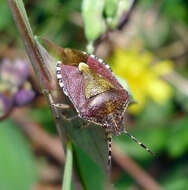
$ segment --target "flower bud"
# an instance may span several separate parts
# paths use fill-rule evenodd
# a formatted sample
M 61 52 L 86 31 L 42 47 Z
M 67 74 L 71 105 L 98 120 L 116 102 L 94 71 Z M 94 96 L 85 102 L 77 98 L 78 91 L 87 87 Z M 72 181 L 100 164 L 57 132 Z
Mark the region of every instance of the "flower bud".
M 103 18 L 104 2 L 104 0 L 83 0 L 82 3 L 82 14 L 84 25 L 85 33 L 86 37 L 89 42 L 93 42 L 95 40 L 100 37 L 100 35 L 104 34 L 106 30 L 106 27 L 105 22 Z

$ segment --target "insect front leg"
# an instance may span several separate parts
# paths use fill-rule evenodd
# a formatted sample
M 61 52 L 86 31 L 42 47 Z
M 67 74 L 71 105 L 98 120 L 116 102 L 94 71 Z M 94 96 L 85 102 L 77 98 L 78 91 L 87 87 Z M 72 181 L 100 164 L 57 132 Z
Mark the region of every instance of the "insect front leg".
M 56 103 L 55 103 L 51 93 L 47 90 L 43 90 L 43 94 L 47 96 L 48 98 L 49 103 L 53 112 L 55 113 L 56 117 L 56 119 L 59 119 L 60 117 L 59 110 L 57 109 L 64 109 L 62 110 L 66 109 L 70 109 L 70 106 L 68 104 Z
M 53 106 L 60 109 L 70 109 L 71 107 L 67 104 L 58 103 L 55 103 L 51 105 Z
M 53 106 L 59 109 L 64 110 L 69 109 L 72 107 L 67 104 L 63 104 L 59 103 L 56 104 L 52 104 Z M 75 119 L 79 117 L 77 115 L 70 117 L 65 116 L 65 115 L 62 111 L 61 117 L 65 120 L 70 121 Z
M 79 115 L 75 115 L 73 116 L 67 117 L 65 112 L 64 111 L 73 108 L 71 106 L 67 104 L 57 103 L 56 104 L 52 104 L 53 106 L 59 110 L 62 110 L 61 115 L 62 118 L 67 121 L 71 121 L 79 117 L 77 116 Z

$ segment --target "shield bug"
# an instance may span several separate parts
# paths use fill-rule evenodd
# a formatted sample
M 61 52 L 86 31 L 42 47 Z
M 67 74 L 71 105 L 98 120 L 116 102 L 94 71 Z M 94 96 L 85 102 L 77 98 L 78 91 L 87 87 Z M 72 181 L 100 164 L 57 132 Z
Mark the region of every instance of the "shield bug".
M 69 99 L 72 103 L 77 112 L 79 117 L 87 121 L 95 124 L 105 128 L 108 147 L 108 166 L 112 165 L 111 164 L 111 143 L 112 135 L 119 135 L 123 133 L 127 134 L 130 137 L 137 143 L 147 150 L 149 153 L 153 154 L 145 145 L 138 141 L 135 137 L 128 133 L 125 127 L 122 123 L 126 110 L 128 106 L 131 101 L 130 96 L 128 92 L 119 82 L 114 75 L 112 71 L 108 65 L 104 62 L 104 60 L 92 54 L 88 54 L 85 52 L 80 51 L 66 48 L 64 49 L 59 47 L 55 48 L 56 46 L 51 42 L 45 40 L 45 45 L 51 46 L 53 45 L 53 50 L 57 57 L 61 59 L 57 62 L 56 73 L 59 85 L 62 89 L 64 93 Z M 60 108 L 64 108 L 64 105 L 57 104 L 56 106 Z

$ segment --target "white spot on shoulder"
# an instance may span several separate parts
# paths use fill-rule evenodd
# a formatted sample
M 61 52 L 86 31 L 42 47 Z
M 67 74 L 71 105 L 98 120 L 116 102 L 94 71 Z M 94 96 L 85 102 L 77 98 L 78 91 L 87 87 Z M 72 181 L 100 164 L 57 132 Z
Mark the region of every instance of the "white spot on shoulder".
M 97 57 L 93 54 L 89 55 L 93 58 L 95 58 Z
M 104 59 L 99 58 L 98 57 L 98 61 L 101 63 L 105 62 L 102 60 Z

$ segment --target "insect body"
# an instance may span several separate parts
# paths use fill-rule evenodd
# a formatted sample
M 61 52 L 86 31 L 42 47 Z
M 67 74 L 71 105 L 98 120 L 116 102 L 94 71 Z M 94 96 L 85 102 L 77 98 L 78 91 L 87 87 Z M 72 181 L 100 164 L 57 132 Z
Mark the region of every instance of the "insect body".
M 128 91 L 122 87 L 116 78 L 113 74 L 110 68 L 103 60 L 99 58 L 94 55 L 90 55 L 84 52 L 73 50 L 67 49 L 67 51 L 70 51 L 72 56 L 68 59 L 63 60 L 58 62 L 57 67 L 57 76 L 60 87 L 61 87 L 66 95 L 67 95 L 77 111 L 80 118 L 96 124 L 105 128 L 109 152 L 108 161 L 109 167 L 111 163 L 111 141 L 112 135 L 119 135 L 123 133 L 127 134 L 130 137 L 136 142 L 152 154 L 152 153 L 145 145 L 138 141 L 135 137 L 128 133 L 122 123 L 123 118 L 126 110 L 130 102 L 130 99 Z
M 59 85 L 62 87 L 64 92 L 69 98 L 73 104 L 81 118 L 94 123 L 103 127 L 110 133 L 113 133 L 114 135 L 118 135 L 124 132 L 124 128 L 120 124 L 123 118 L 126 109 L 129 103 L 129 97 L 128 93 L 119 83 L 116 79 L 111 71 L 108 66 L 106 66 L 102 59 L 98 59 L 95 55 L 89 55 L 85 54 L 83 62 L 78 63 L 77 66 L 65 65 L 62 63 L 58 63 L 57 68 L 57 76 L 59 81 Z

